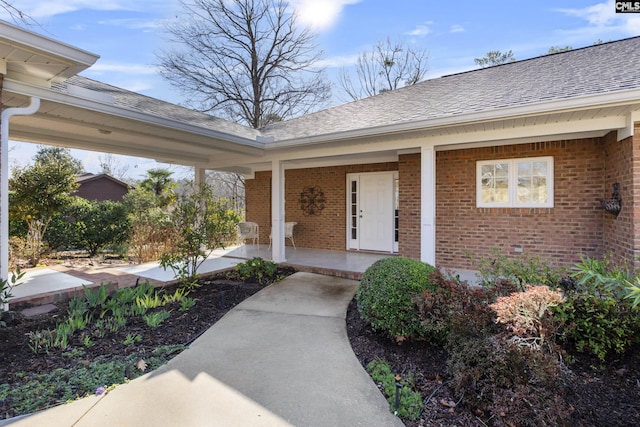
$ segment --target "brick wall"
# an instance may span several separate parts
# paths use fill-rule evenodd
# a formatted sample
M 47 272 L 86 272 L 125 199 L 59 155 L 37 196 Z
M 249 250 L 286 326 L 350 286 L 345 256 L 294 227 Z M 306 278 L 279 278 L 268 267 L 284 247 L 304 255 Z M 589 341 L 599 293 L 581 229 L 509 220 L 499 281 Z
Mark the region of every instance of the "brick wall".
M 634 146 L 632 137 L 621 141 L 617 141 L 616 133 L 612 132 L 604 138 L 605 148 L 605 165 L 603 198 L 610 198 L 613 190 L 613 183 L 620 183 L 620 192 L 623 202 L 623 208 L 617 217 L 611 214 L 604 214 L 603 242 L 604 246 L 604 253 L 610 255 L 614 260 L 632 265 L 634 257 L 633 210 L 633 154 Z
M 476 257 L 489 256 L 493 247 L 510 256 L 517 256 L 514 247 L 521 246 L 526 257 L 538 255 L 553 265 L 568 265 L 579 261 L 581 253 L 588 256 L 601 256 L 603 251 L 603 211 L 599 202 L 604 192 L 603 176 L 605 168 L 602 139 L 586 139 L 437 152 L 436 163 L 436 263 L 439 267 L 460 268 L 475 268 L 468 254 Z M 485 160 L 532 157 L 553 156 L 555 171 L 554 177 L 555 206 L 548 209 L 476 208 L 476 161 Z
M 420 247 L 421 237 L 421 154 L 400 155 L 398 165 L 399 191 L 399 228 L 398 247 L 400 255 L 416 259 L 420 259 L 421 253 Z
M 634 217 L 640 217 L 640 207 L 634 208 L 635 183 L 640 179 L 640 149 L 640 129 L 636 129 L 636 136 L 617 143 L 614 132 L 602 138 L 595 138 L 436 152 L 436 264 L 440 267 L 473 269 L 475 265 L 468 255 L 476 257 L 490 256 L 493 248 L 497 248 L 503 253 L 517 258 L 515 247 L 522 247 L 524 256 L 540 256 L 552 265 L 570 265 L 579 261 L 581 255 L 599 257 L 609 251 L 620 259 L 633 260 L 639 255 L 634 248 L 640 247 L 640 240 L 633 237 L 640 234 L 640 224 L 634 223 Z M 346 227 L 346 174 L 353 173 L 398 170 L 400 183 L 399 250 L 401 255 L 420 259 L 420 154 L 400 155 L 398 163 L 389 163 L 291 170 L 286 170 L 286 220 L 299 222 L 295 231 L 296 243 L 303 247 L 344 250 Z M 542 209 L 476 208 L 476 161 L 543 156 L 554 156 L 554 208 Z M 270 172 L 258 172 L 253 180 L 247 180 L 247 219 L 261 224 L 261 243 L 267 244 L 271 223 Z M 318 184 L 325 193 L 326 207 L 319 216 L 305 217 L 299 205 L 298 198 L 304 187 Z M 620 182 L 622 187 L 623 209 L 618 218 L 604 212 L 600 205 L 600 199 L 610 196 L 612 182 Z M 638 170 L 638 180 L 633 180 L 630 170 Z
M 363 165 L 352 165 L 304 169 L 285 170 L 285 222 L 297 222 L 294 231 L 296 245 L 302 247 L 336 250 L 346 250 L 346 175 L 352 173 L 358 173 L 388 171 L 394 171 L 398 169 L 398 163 L 394 162 Z M 257 172 L 254 179 L 245 181 L 247 208 L 246 217 L 248 221 L 256 222 L 260 225 L 261 243 L 268 244 L 271 227 L 271 172 Z M 326 200 L 324 209 L 319 215 L 311 216 L 305 216 L 299 202 L 299 198 L 305 187 L 318 186 L 323 191 Z M 291 244 L 287 238 L 286 245 Z

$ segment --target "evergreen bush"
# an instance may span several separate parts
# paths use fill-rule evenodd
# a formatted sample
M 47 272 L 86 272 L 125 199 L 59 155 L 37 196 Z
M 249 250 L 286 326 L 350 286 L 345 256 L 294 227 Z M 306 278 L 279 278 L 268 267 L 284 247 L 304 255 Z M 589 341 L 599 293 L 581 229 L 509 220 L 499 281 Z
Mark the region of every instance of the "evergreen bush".
M 426 290 L 435 290 L 430 275 L 437 270 L 431 265 L 412 259 L 400 257 L 391 257 L 377 261 L 366 270 L 362 277 L 356 297 L 358 309 L 363 319 L 369 323 L 374 330 L 380 331 L 395 339 L 415 339 L 424 338 L 426 331 L 422 324 L 414 298 Z

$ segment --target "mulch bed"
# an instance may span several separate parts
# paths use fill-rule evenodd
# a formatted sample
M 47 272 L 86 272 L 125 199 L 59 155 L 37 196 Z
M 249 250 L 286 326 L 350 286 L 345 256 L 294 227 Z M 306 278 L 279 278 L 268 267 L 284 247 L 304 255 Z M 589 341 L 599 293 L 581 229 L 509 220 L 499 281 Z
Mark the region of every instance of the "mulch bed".
M 66 313 L 66 304 L 58 304 L 58 309 L 52 313 L 32 318 L 17 316 L 16 325 L 0 329 L 0 383 L 12 383 L 19 380 L 15 374 L 21 371 L 33 373 L 49 372 L 56 368 L 73 366 L 110 355 L 149 352 L 159 346 L 190 343 L 211 326 L 233 307 L 263 287 L 253 283 L 240 283 L 226 280 L 223 274 L 202 280 L 202 286 L 193 290 L 190 296 L 197 300 L 196 305 L 185 313 L 178 312 L 156 329 L 150 329 L 140 321 L 129 322 L 125 329 L 97 340 L 80 359 L 61 356 L 61 351 L 52 351 L 47 355 L 36 355 L 28 347 L 26 332 L 55 327 L 56 321 Z M 451 407 L 460 399 L 447 387 L 446 351 L 422 342 L 409 342 L 399 345 L 375 333 L 360 317 L 353 301 L 347 312 L 347 328 L 353 349 L 363 366 L 375 359 L 384 359 L 390 362 L 395 372 L 403 375 L 413 373 L 416 384 L 424 399 L 431 396 L 419 421 L 404 421 L 408 427 L 429 426 L 483 426 L 491 423 L 461 406 Z M 575 381 L 571 385 L 567 399 L 574 409 L 571 426 L 640 426 L 640 347 L 636 347 L 624 358 L 613 362 L 603 370 L 595 370 L 590 367 L 594 361 L 581 359 L 571 367 L 575 374 Z M 142 341 L 134 346 L 125 346 L 123 341 L 127 334 L 140 334 Z M 0 414 L 12 416 L 12 410 L 0 403 Z M 85 348 L 78 341 L 75 346 Z
M 423 342 L 411 342 L 398 345 L 391 340 L 375 333 L 360 317 L 355 302 L 351 302 L 347 315 L 347 328 L 352 347 L 363 366 L 375 359 L 385 359 L 390 363 L 394 372 L 404 375 L 412 371 L 418 389 L 425 399 L 432 395 L 420 419 L 414 421 L 404 420 L 407 427 L 430 426 L 479 426 L 494 425 L 490 420 L 484 419 L 480 416 L 461 406 L 451 407 L 453 403 L 457 403 L 461 397 L 453 394 L 447 385 L 446 353 L 443 349 L 431 346 Z M 605 368 L 593 369 L 598 363 L 581 355 L 573 355 L 578 358 L 570 367 L 574 374 L 574 381 L 569 385 L 568 394 L 565 398 L 574 410 L 569 426 L 640 426 L 640 345 L 629 350 L 625 357 L 611 362 Z

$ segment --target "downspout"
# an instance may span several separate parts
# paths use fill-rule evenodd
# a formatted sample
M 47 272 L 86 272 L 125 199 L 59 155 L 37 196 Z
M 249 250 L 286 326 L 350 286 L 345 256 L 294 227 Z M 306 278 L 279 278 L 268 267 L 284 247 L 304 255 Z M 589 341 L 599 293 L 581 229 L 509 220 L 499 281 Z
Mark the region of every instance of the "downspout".
M 19 115 L 31 115 L 38 111 L 40 107 L 40 98 L 30 97 L 30 104 L 26 107 L 13 107 L 2 110 L 0 117 L 0 136 L 1 140 L 0 153 L 0 279 L 4 280 L 8 280 L 9 276 L 8 268 L 9 260 L 9 196 L 9 190 L 8 186 L 9 174 L 8 146 L 9 134 L 9 121 L 12 116 Z M 0 100 L 2 95 L 1 78 L 4 76 L 0 74 Z M 5 311 L 8 308 L 4 307 Z

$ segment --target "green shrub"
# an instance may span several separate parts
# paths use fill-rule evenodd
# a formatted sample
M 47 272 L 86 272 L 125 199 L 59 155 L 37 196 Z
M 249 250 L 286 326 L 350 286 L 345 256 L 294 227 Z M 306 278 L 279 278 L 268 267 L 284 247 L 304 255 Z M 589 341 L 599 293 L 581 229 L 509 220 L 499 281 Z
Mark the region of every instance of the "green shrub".
M 611 295 L 603 296 L 580 292 L 572 292 L 567 295 L 566 301 L 553 308 L 555 318 L 559 320 L 563 328 L 562 338 L 568 343 L 574 346 L 575 350 L 596 356 L 599 360 L 604 361 L 612 354 L 622 354 L 634 344 L 640 340 L 640 312 L 632 309 L 629 302 Z
M 436 270 L 433 266 L 416 260 L 400 257 L 391 257 L 377 261 L 366 270 L 362 277 L 356 296 L 358 309 L 363 319 L 369 323 L 374 330 L 382 332 L 396 339 L 415 339 L 425 337 L 427 332 L 421 322 L 414 298 L 426 290 L 435 290 L 429 275 Z
M 398 379 L 393 373 L 388 362 L 383 360 L 378 359 L 369 363 L 366 368 L 375 382 L 380 384 L 393 412 L 400 417 L 407 419 L 414 420 L 419 417 L 423 407 L 423 399 L 419 392 L 413 390 L 414 386 L 411 376 L 406 379 Z M 399 401 L 396 407 L 396 391 L 399 391 Z
M 516 258 L 510 258 L 494 249 L 490 257 L 484 257 L 476 260 L 478 275 L 481 284 L 485 286 L 491 286 L 500 281 L 507 280 L 517 285 L 520 290 L 524 290 L 527 285 L 545 285 L 554 288 L 558 287 L 563 277 L 567 275 L 564 271 L 551 268 L 539 256 L 529 257 L 522 255 Z
M 266 261 L 260 257 L 256 257 L 240 264 L 237 264 L 234 271 L 230 273 L 230 278 L 241 280 L 247 282 L 256 282 L 262 285 L 267 285 L 279 280 L 277 273 L 278 267 L 276 263 L 272 261 Z
M 572 289 L 565 290 L 566 301 L 553 309 L 554 315 L 563 330 L 562 338 L 579 352 L 583 352 L 597 357 L 600 361 L 604 361 L 614 353 L 621 354 L 628 350 L 633 344 L 640 341 L 640 310 L 634 309 L 633 300 L 629 298 L 629 284 L 637 279 L 623 267 L 614 263 L 608 257 L 601 260 L 583 258 L 580 264 L 575 267 L 573 276 L 578 282 Z

